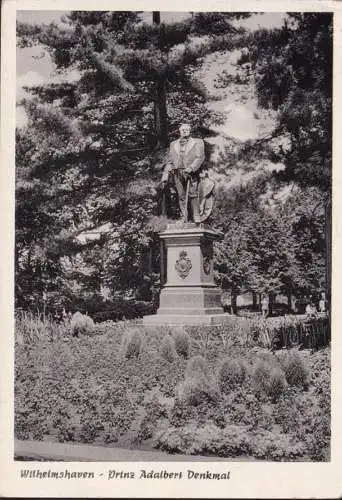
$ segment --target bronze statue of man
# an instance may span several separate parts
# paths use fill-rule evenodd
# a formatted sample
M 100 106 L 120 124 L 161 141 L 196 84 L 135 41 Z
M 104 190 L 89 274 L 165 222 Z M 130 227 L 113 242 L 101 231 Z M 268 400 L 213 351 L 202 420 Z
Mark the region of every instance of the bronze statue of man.
M 182 123 L 179 128 L 180 138 L 172 142 L 170 146 L 169 157 L 162 176 L 162 187 L 165 187 L 170 181 L 174 183 L 178 196 L 180 212 L 185 222 L 190 221 L 197 223 L 201 223 L 199 193 L 200 171 L 205 159 L 204 146 L 204 140 L 191 137 L 191 126 L 187 123 Z

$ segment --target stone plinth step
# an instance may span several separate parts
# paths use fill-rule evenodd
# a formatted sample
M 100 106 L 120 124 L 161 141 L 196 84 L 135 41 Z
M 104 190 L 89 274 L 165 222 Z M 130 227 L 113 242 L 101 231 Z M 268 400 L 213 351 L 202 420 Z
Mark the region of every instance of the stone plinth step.
M 176 325 L 193 325 L 197 326 L 204 325 L 218 325 L 227 323 L 231 321 L 231 315 L 227 313 L 220 314 L 192 314 L 176 315 L 160 314 L 144 316 L 143 319 L 143 326 L 156 325 L 165 325 L 169 326 Z

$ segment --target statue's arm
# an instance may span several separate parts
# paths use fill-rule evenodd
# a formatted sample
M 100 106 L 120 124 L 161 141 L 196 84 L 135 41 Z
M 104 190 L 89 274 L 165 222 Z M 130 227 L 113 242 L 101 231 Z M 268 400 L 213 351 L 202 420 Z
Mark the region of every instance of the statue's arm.
M 198 139 L 200 140 L 196 141 L 195 148 L 195 158 L 194 160 L 188 168 L 187 170 L 192 173 L 197 172 L 203 163 L 205 159 L 204 141 L 202 139 Z

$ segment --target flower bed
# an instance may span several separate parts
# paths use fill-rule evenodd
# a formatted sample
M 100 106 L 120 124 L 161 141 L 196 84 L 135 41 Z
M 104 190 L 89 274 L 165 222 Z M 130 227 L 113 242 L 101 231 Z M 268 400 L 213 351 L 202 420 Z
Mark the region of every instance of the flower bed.
M 29 439 L 136 447 L 151 446 L 174 453 L 232 456 L 248 456 L 270 460 L 328 460 L 330 436 L 330 348 L 326 347 L 316 351 L 292 349 L 274 353 L 248 338 L 240 324 L 227 329 L 213 328 L 189 328 L 190 344 L 187 350 L 174 350 L 171 343 L 183 333 L 165 328 L 146 330 L 134 324 L 109 322 L 96 327 L 92 334 L 73 338 L 66 328 L 59 336 L 43 335 L 31 342 L 21 342 L 16 345 L 15 412 L 15 431 L 17 439 Z M 173 356 L 165 355 L 165 335 L 170 335 L 166 349 Z

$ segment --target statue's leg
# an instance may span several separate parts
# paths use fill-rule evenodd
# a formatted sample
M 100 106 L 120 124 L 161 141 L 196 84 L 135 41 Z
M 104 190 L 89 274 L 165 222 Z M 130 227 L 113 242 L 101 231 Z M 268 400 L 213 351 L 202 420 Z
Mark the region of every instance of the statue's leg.
M 185 197 L 186 187 L 183 182 L 183 179 L 179 172 L 176 172 L 174 176 L 174 182 L 178 197 L 179 207 L 181 214 L 181 216 L 184 216 L 185 208 Z

